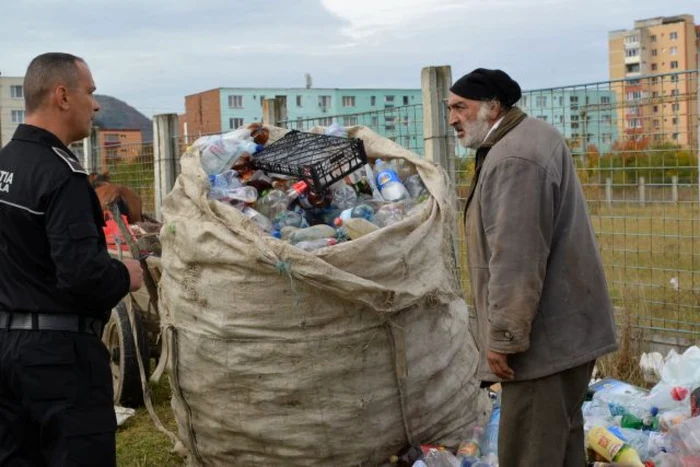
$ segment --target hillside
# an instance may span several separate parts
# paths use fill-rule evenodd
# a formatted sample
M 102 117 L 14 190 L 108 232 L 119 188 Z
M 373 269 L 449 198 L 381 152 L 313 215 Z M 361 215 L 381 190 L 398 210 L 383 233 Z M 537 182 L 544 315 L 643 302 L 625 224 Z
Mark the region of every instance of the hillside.
M 142 140 L 150 143 L 153 139 L 152 121 L 140 112 L 126 103 L 114 97 L 105 95 L 94 95 L 101 107 L 95 119 L 95 125 L 102 128 L 117 129 L 140 129 L 142 133 Z

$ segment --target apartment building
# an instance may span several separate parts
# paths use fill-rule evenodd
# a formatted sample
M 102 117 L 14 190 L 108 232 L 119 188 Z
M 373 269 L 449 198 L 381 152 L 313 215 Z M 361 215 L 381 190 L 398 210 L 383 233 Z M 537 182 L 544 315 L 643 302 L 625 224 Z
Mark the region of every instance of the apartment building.
M 629 139 L 646 139 L 655 143 L 670 142 L 685 147 L 697 147 L 697 129 L 698 51 L 700 47 L 700 27 L 696 26 L 693 15 L 683 15 L 636 20 L 632 29 L 609 32 L 609 69 L 611 84 L 617 95 L 619 132 Z
M 23 88 L 23 77 L 8 77 L 0 76 L 0 147 L 8 143 L 11 139 L 18 125 L 24 122 L 25 110 Z

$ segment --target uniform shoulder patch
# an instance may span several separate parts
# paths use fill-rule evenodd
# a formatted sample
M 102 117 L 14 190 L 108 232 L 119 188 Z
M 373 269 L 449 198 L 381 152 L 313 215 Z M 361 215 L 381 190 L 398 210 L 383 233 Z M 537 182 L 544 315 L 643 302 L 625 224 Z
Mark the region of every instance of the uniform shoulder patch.
M 83 167 L 79 161 L 71 154 L 60 148 L 56 147 L 52 147 L 52 149 L 70 168 L 72 172 L 76 173 L 80 173 L 85 175 L 89 175 L 87 171 Z

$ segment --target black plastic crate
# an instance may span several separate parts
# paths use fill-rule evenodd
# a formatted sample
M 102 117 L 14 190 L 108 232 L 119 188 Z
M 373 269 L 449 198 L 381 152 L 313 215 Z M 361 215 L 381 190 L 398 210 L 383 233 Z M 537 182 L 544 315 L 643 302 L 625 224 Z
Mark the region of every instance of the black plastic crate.
M 367 157 L 362 140 L 357 138 L 345 138 L 292 130 L 277 141 L 267 146 L 261 151 L 255 154 L 252 163 L 253 167 L 270 173 L 294 176 L 304 180 L 313 192 L 320 193 L 337 181 L 367 164 Z

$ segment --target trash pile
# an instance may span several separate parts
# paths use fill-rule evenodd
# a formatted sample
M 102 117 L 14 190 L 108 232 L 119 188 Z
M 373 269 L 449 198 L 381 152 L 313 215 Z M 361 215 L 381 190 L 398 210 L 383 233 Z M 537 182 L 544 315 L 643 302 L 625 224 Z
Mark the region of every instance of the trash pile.
M 256 132 L 261 128 L 255 124 L 225 134 L 201 137 L 191 147 L 201 152 L 201 165 L 209 177 L 210 185 L 209 198 L 229 204 L 239 210 L 259 227 L 262 233 L 281 239 L 305 251 L 313 251 L 340 243 L 357 239 L 421 211 L 429 193 L 413 166 L 402 161 L 377 159 L 374 165 L 368 162 L 361 139 L 348 139 L 344 128 L 335 124 L 327 128 L 324 135 L 292 131 L 268 146 L 256 142 Z
M 593 382 L 589 387 L 588 396 L 583 408 L 585 423 L 584 428 L 589 467 L 616 466 L 645 467 L 700 467 L 700 348 L 692 347 L 681 355 L 672 351 L 665 360 L 659 355 L 643 355 L 641 365 L 644 370 L 656 369 L 645 373 L 658 375 L 660 381 L 650 390 L 609 378 Z M 414 446 L 389 461 L 391 465 L 421 467 L 498 467 L 498 427 L 500 416 L 500 395 L 492 392 L 493 410 L 488 425 L 484 428 L 475 426 L 471 439 L 463 441 L 455 453 L 441 446 L 426 445 Z

